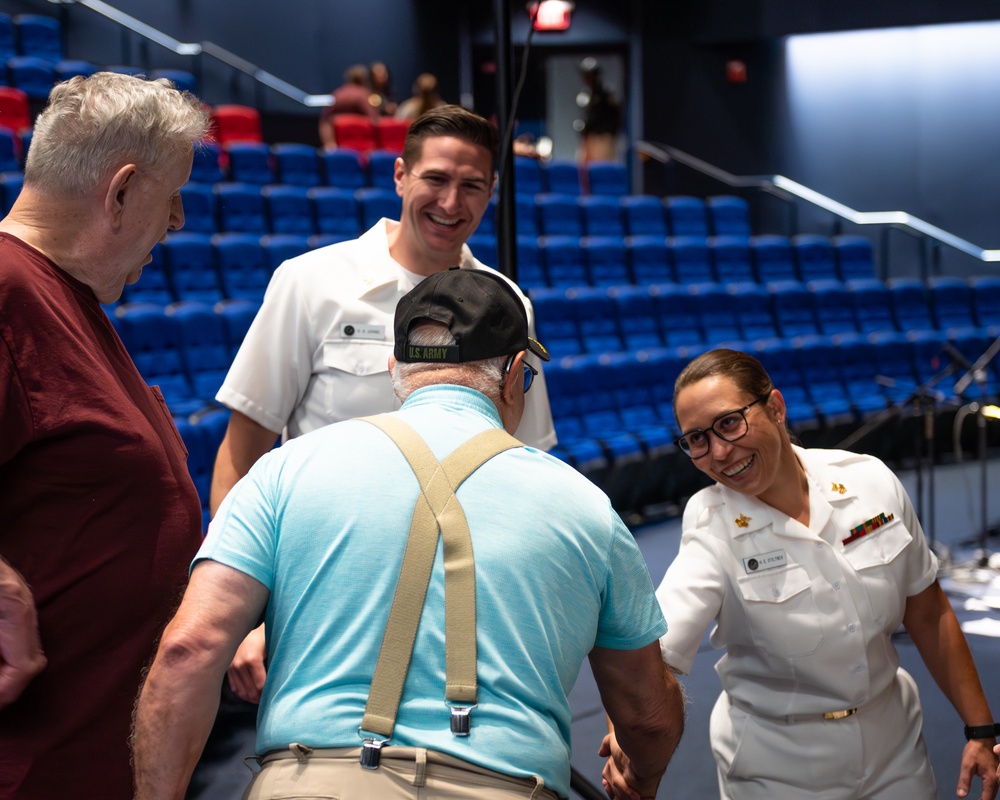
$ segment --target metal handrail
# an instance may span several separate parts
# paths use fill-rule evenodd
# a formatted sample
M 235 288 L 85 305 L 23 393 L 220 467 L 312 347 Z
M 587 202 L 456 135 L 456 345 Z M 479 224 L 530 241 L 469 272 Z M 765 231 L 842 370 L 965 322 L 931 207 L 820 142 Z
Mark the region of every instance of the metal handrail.
M 798 198 L 856 225 L 892 225 L 951 247 L 983 262 L 1000 262 L 1000 249 L 984 249 L 907 212 L 901 211 L 860 212 L 782 175 L 754 176 L 737 176 L 671 146 L 640 141 L 635 144 L 637 152 L 665 164 L 671 161 L 675 161 L 729 186 L 736 188 L 753 188 L 773 193 L 783 192 Z
M 310 108 L 324 107 L 332 103 L 332 94 L 309 94 L 229 51 L 209 41 L 190 43 L 181 42 L 100 0 L 50 0 L 61 5 L 79 5 L 85 7 L 148 40 L 178 55 L 190 56 L 207 55 L 241 72 L 290 99 Z

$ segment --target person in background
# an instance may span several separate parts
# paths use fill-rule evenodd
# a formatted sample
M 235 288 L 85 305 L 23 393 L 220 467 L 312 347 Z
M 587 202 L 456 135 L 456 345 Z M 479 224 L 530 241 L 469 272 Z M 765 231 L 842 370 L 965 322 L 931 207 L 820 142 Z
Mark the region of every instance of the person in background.
M 399 104 L 395 113 L 396 117 L 414 120 L 431 110 L 446 104 L 439 94 L 437 77 L 430 73 L 423 73 L 418 76 L 413 85 L 413 96 Z
M 20 194 L 0 228 L 0 519 L 0 680 L 0 798 L 23 800 L 81 797 L 128 800 L 134 791 L 128 741 L 135 696 L 153 648 L 186 583 L 187 566 L 201 541 L 201 506 L 186 465 L 187 452 L 158 389 L 146 386 L 101 305 L 117 301 L 125 285 L 138 281 L 155 245 L 185 223 L 180 190 L 190 177 L 194 147 L 206 136 L 210 119 L 201 101 L 164 80 L 150 81 L 122 74 L 99 73 L 56 85 L 35 124 Z
M 546 350 L 531 337 L 523 299 L 503 277 L 490 271 L 455 267 L 426 278 L 396 304 L 394 349 L 389 368 L 400 411 L 336 424 L 298 438 L 261 459 L 225 500 L 192 567 L 191 586 L 164 636 L 137 706 L 134 743 L 138 800 L 179 799 L 206 734 L 227 666 L 243 635 L 266 613 L 269 671 L 261 704 L 256 748 L 261 766 L 244 798 L 335 797 L 345 800 L 428 797 L 555 800 L 570 793 L 569 693 L 585 658 L 589 659 L 604 704 L 617 727 L 617 742 L 631 758 L 623 780 L 632 792 L 652 797 L 683 730 L 683 703 L 679 685 L 660 659 L 658 641 L 665 628 L 642 555 L 604 493 L 566 464 L 513 438 Z
M 369 103 L 377 109 L 380 116 L 394 116 L 397 106 L 391 87 L 391 78 L 388 68 L 384 62 L 376 61 L 369 66 L 371 96 L 369 98 Z
M 332 118 L 339 114 L 352 114 L 363 115 L 374 121 L 380 116 L 379 108 L 371 102 L 373 95 L 370 86 L 371 78 L 369 68 L 361 64 L 356 64 L 348 68 L 344 74 L 344 83 L 332 92 L 332 103 L 321 112 L 319 120 L 319 135 L 322 146 L 327 149 L 334 149 L 337 145 Z
M 601 66 L 597 60 L 592 57 L 587 57 L 580 62 L 579 71 L 586 90 L 579 93 L 576 100 L 584 115 L 574 123 L 580 135 L 579 161 L 584 164 L 594 161 L 608 161 L 615 160 L 617 156 L 617 138 L 622 126 L 622 113 L 619 101 L 606 87 L 603 82 Z
M 900 665 L 891 637 L 902 624 L 927 668 L 966 726 L 957 797 L 968 797 L 975 777 L 981 778 L 980 800 L 993 800 L 997 792 L 997 759 L 992 750 L 997 731 L 963 632 L 938 581 L 936 557 L 929 548 L 908 496 L 896 476 L 875 457 L 839 450 L 804 449 L 791 443 L 782 395 L 758 361 L 745 353 L 719 348 L 694 359 L 675 382 L 674 412 L 682 434 L 676 443 L 716 484 L 697 493 L 685 507 L 680 550 L 657 591 L 669 628 L 660 645 L 665 662 L 672 670 L 688 673 L 705 632 L 714 621 L 711 643 L 727 650 L 716 668 L 724 688 L 711 715 L 711 738 L 722 798 L 767 798 L 771 800 L 829 797 L 844 800 L 935 800 L 938 795 L 922 733 L 922 713 L 915 681 Z M 621 762 L 612 756 L 604 776 L 612 781 Z

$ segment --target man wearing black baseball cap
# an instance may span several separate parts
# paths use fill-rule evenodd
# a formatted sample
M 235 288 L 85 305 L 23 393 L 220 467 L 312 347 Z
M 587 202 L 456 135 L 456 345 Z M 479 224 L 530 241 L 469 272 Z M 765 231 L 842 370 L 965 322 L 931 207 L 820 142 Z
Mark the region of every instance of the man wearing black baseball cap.
M 222 504 L 195 562 L 188 590 L 164 637 L 137 707 L 135 746 L 139 765 L 137 800 L 167 797 L 188 779 L 214 711 L 211 705 L 237 643 L 266 610 L 268 671 L 258 717 L 257 750 L 261 767 L 245 796 L 249 800 L 293 796 L 335 796 L 344 800 L 432 797 L 552 799 L 569 796 L 571 714 L 567 695 L 587 656 L 620 745 L 631 761 L 626 780 L 639 796 L 652 797 L 682 732 L 683 705 L 678 684 L 661 660 L 658 639 L 666 630 L 641 553 L 604 493 L 568 465 L 513 438 L 534 368 L 526 359 L 549 357 L 541 344 L 529 338 L 524 305 L 506 281 L 485 271 L 461 269 L 431 275 L 399 301 L 394 316 L 395 344 L 389 370 L 402 407 L 396 412 L 338 423 L 297 438 L 261 459 Z

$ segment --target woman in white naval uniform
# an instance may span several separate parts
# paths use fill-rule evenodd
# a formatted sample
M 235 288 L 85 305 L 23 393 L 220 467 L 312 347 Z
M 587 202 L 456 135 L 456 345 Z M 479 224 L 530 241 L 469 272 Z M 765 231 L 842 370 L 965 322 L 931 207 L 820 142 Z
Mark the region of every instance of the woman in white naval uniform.
M 843 451 L 805 450 L 792 444 L 784 422 L 786 405 L 758 360 L 743 353 L 716 349 L 692 361 L 675 381 L 674 412 L 682 434 L 677 443 L 716 484 L 694 495 L 685 509 L 680 550 L 657 591 L 669 630 L 660 642 L 663 658 L 676 671 L 688 673 L 705 631 L 715 621 L 711 642 L 727 651 L 716 667 L 724 689 L 712 712 L 710 728 L 722 799 L 731 800 L 929 800 L 938 796 L 921 731 L 922 715 L 914 681 L 901 667 L 890 637 L 902 622 L 934 678 L 967 727 L 957 796 L 968 797 L 974 775 L 982 779 L 981 800 L 993 800 L 997 790 L 994 722 L 964 635 L 936 578 L 937 564 L 900 482 L 877 458 Z M 611 739 L 607 748 L 613 755 L 605 769 L 605 788 L 614 788 L 622 757 Z

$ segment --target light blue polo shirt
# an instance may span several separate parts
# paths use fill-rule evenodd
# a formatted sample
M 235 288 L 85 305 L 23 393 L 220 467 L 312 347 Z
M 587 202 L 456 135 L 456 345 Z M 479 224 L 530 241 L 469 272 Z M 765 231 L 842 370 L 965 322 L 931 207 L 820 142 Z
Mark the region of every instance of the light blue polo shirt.
M 603 493 L 572 468 L 541 451 L 526 447 L 504 452 L 486 463 L 460 487 L 457 494 L 469 522 L 476 564 L 478 700 L 468 738 L 451 735 L 446 704 L 443 565 L 440 543 L 391 744 L 431 748 L 514 777 L 538 776 L 560 796 L 569 794 L 571 714 L 567 697 L 591 648 L 639 649 L 667 632 L 647 569 L 637 545 Z M 266 620 L 269 671 L 259 711 L 257 751 L 261 754 L 298 742 L 314 747 L 359 747 L 358 731 L 393 597 L 419 483 L 397 447 L 376 427 L 352 419 L 294 439 L 261 459 L 227 496 L 194 563 L 210 558 L 252 576 L 271 591 Z M 494 404 L 481 393 L 463 387 L 438 385 L 416 390 L 395 415 L 415 428 L 439 460 L 480 431 L 502 426 Z

